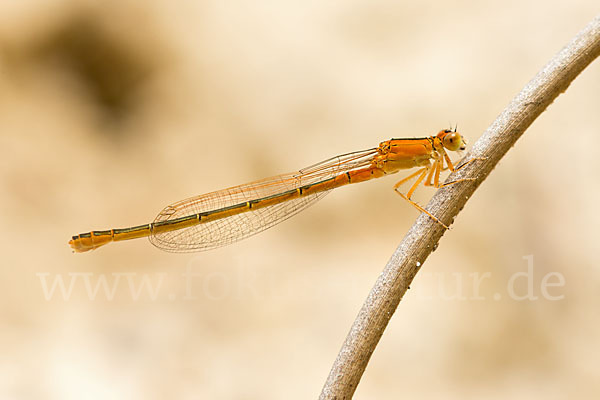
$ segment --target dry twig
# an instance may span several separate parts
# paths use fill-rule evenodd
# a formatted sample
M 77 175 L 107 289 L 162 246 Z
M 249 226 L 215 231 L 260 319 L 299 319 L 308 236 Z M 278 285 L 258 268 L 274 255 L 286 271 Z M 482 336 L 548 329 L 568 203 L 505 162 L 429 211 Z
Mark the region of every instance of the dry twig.
M 469 181 L 439 189 L 425 208 L 449 226 L 467 201 L 500 160 L 530 125 L 554 100 L 559 94 L 563 93 L 578 74 L 600 54 L 600 16 L 597 16 L 531 80 L 476 142 L 465 160 L 477 157 L 484 157 L 485 161 L 476 161 L 449 177 L 448 181 L 466 177 L 476 177 L 475 181 Z M 428 256 L 436 247 L 445 229 L 423 213 L 403 239 L 376 282 L 358 315 L 336 359 L 321 393 L 320 399 L 351 399 L 369 360 L 391 317 L 412 280 Z

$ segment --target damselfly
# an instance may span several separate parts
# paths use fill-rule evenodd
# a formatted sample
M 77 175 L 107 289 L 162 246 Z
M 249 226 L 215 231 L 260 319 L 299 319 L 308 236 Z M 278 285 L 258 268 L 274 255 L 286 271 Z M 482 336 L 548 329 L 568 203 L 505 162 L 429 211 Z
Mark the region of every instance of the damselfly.
M 434 136 L 419 138 L 392 139 L 381 143 L 375 148 L 340 155 L 293 173 L 284 174 L 194 197 L 174 203 L 163 209 L 152 223 L 128 228 L 93 231 L 73 236 L 69 243 L 74 251 L 81 252 L 92 250 L 111 242 L 146 237 L 158 248 L 173 252 L 183 252 L 207 250 L 227 245 L 265 230 L 281 222 L 311 205 L 335 188 L 376 178 L 395 173 L 401 170 L 419 167 L 417 171 L 398 182 L 394 187 L 395 191 L 411 204 L 446 228 L 449 228 L 437 218 L 411 199 L 413 193 L 420 184 L 439 188 L 473 178 L 460 179 L 444 184 L 440 184 L 440 172 L 448 169 L 454 172 L 475 159 L 455 168 L 446 151 L 464 150 L 466 142 L 458 132 L 446 129 Z M 407 193 L 402 193 L 399 189 L 401 185 L 416 178 Z

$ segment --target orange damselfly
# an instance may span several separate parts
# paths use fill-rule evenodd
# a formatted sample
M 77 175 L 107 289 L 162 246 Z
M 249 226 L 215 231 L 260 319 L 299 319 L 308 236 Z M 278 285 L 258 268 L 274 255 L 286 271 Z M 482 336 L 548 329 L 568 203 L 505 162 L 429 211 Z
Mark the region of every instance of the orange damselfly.
M 179 201 L 164 208 L 152 223 L 128 228 L 88 232 L 73 236 L 69 243 L 74 251 L 81 252 L 92 250 L 111 242 L 144 237 L 149 237 L 152 244 L 161 249 L 173 252 L 183 252 L 207 250 L 230 244 L 258 233 L 279 223 L 311 205 L 335 188 L 376 178 L 395 173 L 401 170 L 420 167 L 417 171 L 398 182 L 394 188 L 403 198 L 446 228 L 445 224 L 410 198 L 420 183 L 438 188 L 470 179 L 461 179 L 441 185 L 439 178 L 440 172 L 447 169 L 454 172 L 469 163 L 468 162 L 455 169 L 446 151 L 464 150 L 466 142 L 458 132 L 446 129 L 434 136 L 419 138 L 390 139 L 381 143 L 375 148 L 340 155 L 293 173 L 284 174 Z M 401 185 L 413 178 L 417 178 L 406 194 L 398 190 Z

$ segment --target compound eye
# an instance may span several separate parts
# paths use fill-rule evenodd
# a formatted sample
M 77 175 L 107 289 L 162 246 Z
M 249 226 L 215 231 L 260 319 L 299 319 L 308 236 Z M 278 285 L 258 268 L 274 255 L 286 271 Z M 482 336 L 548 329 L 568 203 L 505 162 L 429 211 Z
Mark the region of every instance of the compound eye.
M 459 133 L 451 132 L 444 136 L 443 141 L 443 143 L 444 147 L 451 151 L 456 151 L 460 149 L 463 147 L 462 143 L 462 139 Z

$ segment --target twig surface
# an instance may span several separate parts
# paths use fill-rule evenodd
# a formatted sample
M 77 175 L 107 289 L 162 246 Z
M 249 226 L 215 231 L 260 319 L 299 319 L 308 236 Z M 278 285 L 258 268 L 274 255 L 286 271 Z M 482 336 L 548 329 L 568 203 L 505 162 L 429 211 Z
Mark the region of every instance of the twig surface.
M 530 125 L 560 94 L 564 92 L 577 75 L 600 54 L 600 16 L 597 16 L 528 83 L 476 142 L 465 160 L 481 157 L 486 159 L 475 161 L 448 177 L 448 181 L 468 177 L 477 179 L 445 187 L 436 192 L 426 209 L 447 225 L 451 223 L 477 188 L 487 177 L 500 160 Z M 370 358 L 386 327 L 408 287 L 428 256 L 436 247 L 445 229 L 426 215 L 421 214 L 404 238 L 380 275 L 357 316 L 335 361 L 320 395 L 320 399 L 351 399 Z

